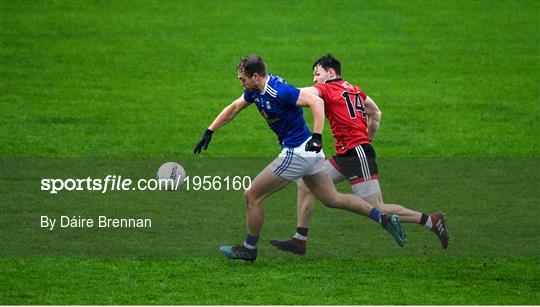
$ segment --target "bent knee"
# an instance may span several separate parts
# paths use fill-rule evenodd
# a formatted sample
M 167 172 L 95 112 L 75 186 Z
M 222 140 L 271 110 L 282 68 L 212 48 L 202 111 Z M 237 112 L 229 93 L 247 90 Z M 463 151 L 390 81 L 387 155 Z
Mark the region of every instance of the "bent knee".
M 255 203 L 256 197 L 255 193 L 251 190 L 250 191 L 249 189 L 244 191 L 244 200 L 246 204 L 247 205 Z
M 246 206 L 248 209 L 253 207 L 261 205 L 262 201 L 263 198 L 261 196 L 254 192 L 250 189 L 251 190 L 245 190 L 244 193 L 244 199 Z

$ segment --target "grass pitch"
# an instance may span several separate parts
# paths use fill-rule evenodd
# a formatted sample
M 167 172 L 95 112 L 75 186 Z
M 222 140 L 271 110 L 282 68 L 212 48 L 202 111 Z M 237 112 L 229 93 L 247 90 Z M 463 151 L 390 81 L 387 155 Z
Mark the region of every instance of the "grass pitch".
M 130 304 L 136 302 L 140 304 L 298 304 L 341 304 L 442 304 L 528 304 L 538 301 L 538 286 L 534 279 L 539 275 L 537 262 L 526 260 L 503 260 L 486 262 L 475 260 L 418 260 L 412 259 L 394 260 L 360 259 L 290 260 L 259 259 L 252 265 L 215 259 L 133 261 L 129 260 L 98 260 L 43 259 L 39 260 L 26 260 L 2 261 L 2 273 L 7 293 L 3 299 L 4 303 L 24 302 L 30 304 Z M 80 286 L 72 285 L 76 281 Z
M 67 1 L 18 3 L 1 1 L 2 44 L 0 48 L 2 59 L 2 154 L 12 156 L 124 156 L 188 155 L 213 116 L 242 92 L 234 70 L 240 56 L 252 52 L 262 54 L 270 71 L 280 75 L 291 84 L 304 87 L 311 84 L 311 64 L 324 53 L 331 52 L 343 62 L 343 77 L 361 86 L 379 105 L 383 113 L 383 123 L 375 144 L 381 156 L 538 156 L 540 146 L 537 136 L 539 129 L 538 22 L 539 8 L 536 2 L 429 1 L 395 2 L 300 2 L 293 4 L 285 2 L 156 2 L 133 4 L 121 2 L 87 4 Z M 251 108 L 230 126 L 217 133 L 209 156 L 269 156 L 268 148 L 275 148 L 275 139 L 255 110 Z M 331 153 L 331 134 L 325 133 L 326 152 Z M 320 18 L 331 10 L 333 18 Z M 258 132 L 239 136 L 239 131 Z
M 295 2 L 61 2 L 1 2 L 0 7 L 1 205 L 0 304 L 539 304 L 539 211 L 539 61 L 540 5 L 536 2 L 433 1 Z M 292 186 L 269 199 L 259 259 L 252 264 L 227 261 L 216 252 L 220 244 L 241 242 L 245 233 L 242 192 L 122 193 L 65 193 L 55 196 L 39 191 L 39 178 L 118 174 L 151 178 L 160 161 L 179 160 L 195 175 L 248 173 L 254 175 L 279 151 L 276 140 L 254 108 L 247 109 L 235 121 L 216 133 L 204 157 L 193 158 L 191 150 L 206 127 L 223 106 L 242 93 L 233 70 L 240 56 L 252 52 L 262 54 L 270 70 L 298 87 L 311 84 L 311 63 L 324 53 L 331 52 L 342 61 L 344 78 L 361 86 L 381 107 L 384 119 L 374 144 L 378 154 L 384 199 L 424 211 L 446 211 L 452 238 L 449 250 L 442 251 L 434 235 L 416 225 L 406 225 L 410 240 L 404 248 L 398 248 L 383 231 L 367 219 L 317 206 L 310 232 L 309 253 L 301 258 L 275 251 L 266 242 L 269 238 L 290 236 L 295 226 L 295 190 Z M 42 214 L 104 214 L 113 216 L 148 215 L 156 222 L 149 230 L 74 231 L 48 232 L 38 227 Z M 327 156 L 334 152 L 328 126 L 323 134 Z

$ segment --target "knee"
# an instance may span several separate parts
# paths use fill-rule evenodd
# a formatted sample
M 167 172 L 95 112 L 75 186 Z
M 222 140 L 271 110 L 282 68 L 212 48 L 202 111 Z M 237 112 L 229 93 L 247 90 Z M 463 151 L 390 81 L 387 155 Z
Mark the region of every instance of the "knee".
M 246 206 L 248 209 L 258 205 L 260 202 L 258 197 L 254 191 L 250 189 L 244 191 L 244 199 Z
M 252 191 L 248 189 L 244 191 L 244 200 L 247 206 L 251 201 L 252 203 L 254 196 Z

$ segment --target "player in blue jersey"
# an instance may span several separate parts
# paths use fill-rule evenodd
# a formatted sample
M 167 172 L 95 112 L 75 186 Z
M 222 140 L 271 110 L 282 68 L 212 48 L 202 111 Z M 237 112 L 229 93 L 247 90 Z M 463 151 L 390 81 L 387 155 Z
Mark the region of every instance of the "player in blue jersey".
M 194 153 L 200 153 L 202 149 L 206 150 L 214 132 L 232 120 L 240 111 L 254 103 L 269 126 L 276 134 L 282 149 L 278 157 L 256 176 L 249 190 L 245 191 L 247 235 L 244 243 L 234 246 L 221 246 L 220 251 L 230 258 L 254 261 L 257 256 L 257 247 L 264 217 L 263 199 L 284 188 L 290 183 L 301 178 L 313 194 L 327 207 L 343 209 L 372 218 L 391 234 L 401 247 L 405 242 L 405 234 L 396 215 L 387 215 L 355 195 L 338 193 L 330 177 L 324 170 L 325 155 L 322 151 L 322 132 L 324 120 L 324 104 L 322 99 L 310 93 L 302 92 L 279 77 L 267 73 L 265 64 L 261 57 L 256 55 L 249 55 L 242 58 L 237 67 L 237 74 L 241 84 L 245 88 L 243 95 L 224 108 L 207 129 L 194 149 Z M 314 118 L 314 133 L 310 132 L 304 120 L 302 107 L 310 107 Z

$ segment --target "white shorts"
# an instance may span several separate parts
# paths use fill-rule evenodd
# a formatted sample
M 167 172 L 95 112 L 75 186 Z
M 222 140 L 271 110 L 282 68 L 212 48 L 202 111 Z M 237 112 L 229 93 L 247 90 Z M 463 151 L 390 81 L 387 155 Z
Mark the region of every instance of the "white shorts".
M 284 147 L 279 155 L 270 165 L 272 170 L 276 175 L 291 181 L 296 181 L 305 176 L 309 176 L 323 171 L 325 168 L 324 164 L 325 158 L 324 152 L 322 150 L 317 153 L 315 152 L 305 151 L 305 145 L 309 139 L 297 147 L 293 148 Z

